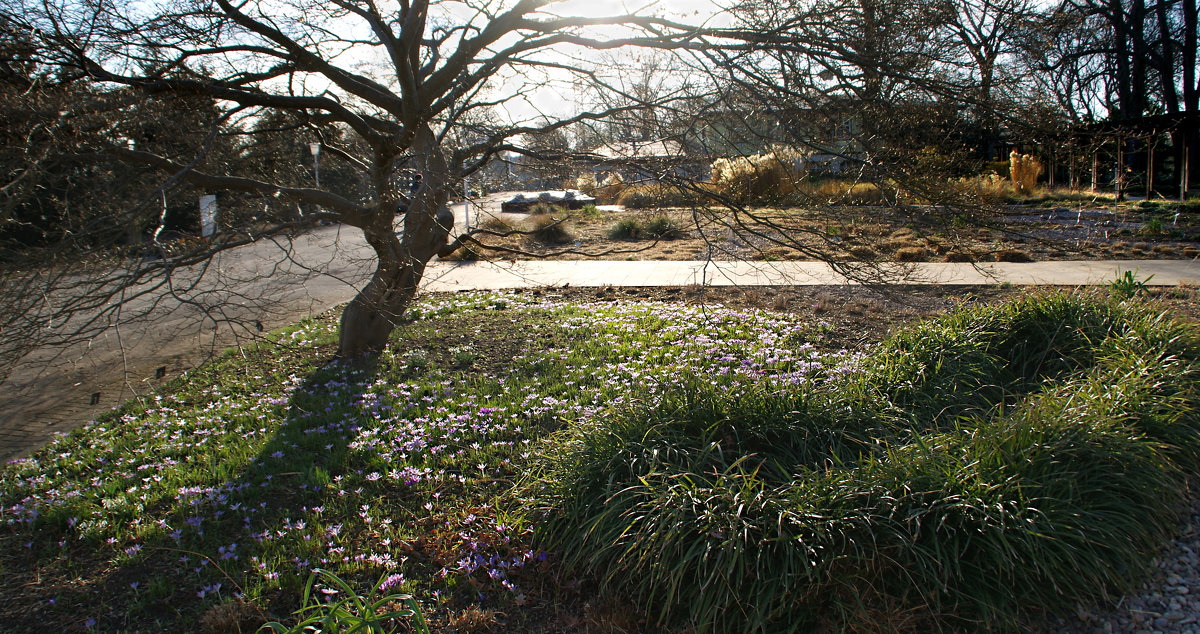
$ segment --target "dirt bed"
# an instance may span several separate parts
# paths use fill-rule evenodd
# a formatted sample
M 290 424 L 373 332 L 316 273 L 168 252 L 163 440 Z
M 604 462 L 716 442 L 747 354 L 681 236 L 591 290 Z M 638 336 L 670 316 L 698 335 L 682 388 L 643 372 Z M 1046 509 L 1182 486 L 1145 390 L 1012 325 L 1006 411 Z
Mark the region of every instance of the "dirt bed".
M 634 260 L 873 260 L 977 262 L 1002 261 L 1016 262 L 1092 259 L 1190 259 L 1200 256 L 1200 224 L 1165 212 L 1130 209 L 1078 209 L 1013 206 L 996 215 L 966 218 L 959 212 L 927 208 L 886 209 L 874 207 L 823 208 L 818 212 L 799 209 L 750 209 L 737 214 L 727 210 L 664 209 L 611 211 L 565 210 L 534 214 L 505 214 L 485 220 L 483 226 L 498 233 L 530 232 L 482 239 L 491 249 L 462 250 L 451 258 L 505 259 L 521 253 L 552 259 L 583 259 L 597 257 Z

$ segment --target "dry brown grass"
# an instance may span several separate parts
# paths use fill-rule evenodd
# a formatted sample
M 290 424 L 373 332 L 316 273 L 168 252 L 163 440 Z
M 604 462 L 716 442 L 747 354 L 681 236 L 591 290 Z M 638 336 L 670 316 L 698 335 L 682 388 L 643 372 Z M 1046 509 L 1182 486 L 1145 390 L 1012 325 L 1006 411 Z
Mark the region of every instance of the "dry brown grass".
M 439 256 L 439 259 L 445 261 L 471 262 L 483 259 L 483 254 L 481 248 L 471 244 L 464 244 L 453 252 L 444 256 Z
M 839 204 L 855 206 L 883 204 L 887 198 L 878 184 L 849 181 L 842 179 L 823 179 L 818 181 L 803 181 L 796 184 L 795 191 L 795 197 L 804 201 L 826 204 Z
M 973 199 L 982 204 L 994 204 L 1004 201 L 1012 194 L 1011 182 L 999 174 L 989 173 L 973 177 L 964 177 L 951 182 L 951 186 L 956 193 L 969 199 Z
M 775 246 L 765 249 L 762 253 L 762 260 L 797 260 L 804 259 L 804 255 L 798 251 L 792 248 L 783 246 Z
M 491 608 L 482 608 L 476 605 L 471 605 L 450 619 L 449 624 L 453 631 L 465 634 L 476 634 L 498 632 L 505 631 L 498 619 L 503 614 Z
M 261 610 L 246 603 L 240 599 L 236 599 L 217 604 L 205 611 L 200 620 L 200 631 L 206 634 L 229 634 L 245 632 L 257 632 L 266 621 Z
M 589 196 L 596 196 L 599 185 L 592 173 L 588 172 L 577 176 L 574 184 L 576 189 Z
M 782 148 L 766 153 L 742 157 L 720 158 L 711 164 L 711 183 L 715 191 L 732 200 L 742 203 L 782 200 L 791 194 L 800 178 L 800 174 L 792 167 L 799 156 L 796 152 Z
M 610 601 L 595 602 L 584 605 L 584 618 L 585 632 L 599 634 L 624 634 L 645 631 L 644 623 L 640 622 L 637 612 L 630 606 L 622 606 Z
M 513 223 L 501 217 L 491 216 L 479 226 L 480 228 L 497 233 L 505 233 L 514 231 L 518 228 Z
M 897 250 L 894 255 L 896 261 L 903 262 L 926 262 L 929 258 L 929 251 L 923 247 L 904 247 Z
M 1010 262 L 1014 263 L 1027 262 L 1035 261 L 1032 255 L 1025 251 L 1017 249 L 1001 249 L 994 252 L 994 256 L 997 262 Z
M 643 209 L 681 207 L 689 207 L 702 203 L 701 197 L 693 192 L 687 191 L 666 184 L 642 184 L 624 188 L 616 198 L 616 203 L 630 209 Z
M 884 250 L 894 252 L 903 249 L 925 248 L 925 243 L 914 236 L 903 236 L 897 239 L 891 239 L 881 242 L 879 246 Z
M 857 245 L 850 248 L 850 253 L 856 258 L 862 260 L 872 260 L 878 257 L 879 254 L 871 247 L 864 245 Z
M 525 236 L 526 242 L 532 245 L 539 245 L 555 246 L 568 244 L 574 241 L 575 237 L 563 220 L 546 216 L 534 220 L 532 226 L 528 229 L 530 233 Z

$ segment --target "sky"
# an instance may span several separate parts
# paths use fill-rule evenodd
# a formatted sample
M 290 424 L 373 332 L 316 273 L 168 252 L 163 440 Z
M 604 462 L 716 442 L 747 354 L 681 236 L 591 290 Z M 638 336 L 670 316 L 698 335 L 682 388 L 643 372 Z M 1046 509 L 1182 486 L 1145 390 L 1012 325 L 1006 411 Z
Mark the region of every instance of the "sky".
M 660 0 L 656 1 L 644 0 L 568 0 L 552 5 L 552 11 L 566 15 L 599 16 L 633 12 L 647 8 L 652 10 L 659 9 L 668 14 L 707 18 L 720 10 L 712 0 Z
M 689 24 L 719 26 L 729 23 L 720 16 L 724 12 L 715 0 L 567 0 L 555 3 L 546 8 L 547 12 L 565 16 L 600 17 L 635 13 L 640 14 L 658 14 Z M 545 86 L 507 105 L 506 109 L 510 117 L 515 121 L 530 119 L 542 114 L 556 117 L 570 115 L 577 111 L 578 96 L 568 85 Z

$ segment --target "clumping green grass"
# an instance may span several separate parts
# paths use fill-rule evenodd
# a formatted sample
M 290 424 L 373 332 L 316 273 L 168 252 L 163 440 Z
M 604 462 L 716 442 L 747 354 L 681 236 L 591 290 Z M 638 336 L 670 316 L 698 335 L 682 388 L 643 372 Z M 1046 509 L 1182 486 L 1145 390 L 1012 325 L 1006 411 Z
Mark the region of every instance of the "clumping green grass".
M 611 227 L 608 233 L 608 238 L 616 240 L 639 240 L 643 239 L 662 240 L 672 240 L 684 237 L 685 232 L 681 224 L 674 219 L 665 215 L 658 214 L 648 217 L 634 217 L 622 218 Z
M 563 220 L 547 217 L 543 217 L 534 221 L 527 237 L 530 241 L 550 246 L 568 244 L 575 240 L 574 236 L 565 225 Z
M 608 233 L 608 238 L 616 240 L 636 240 L 642 238 L 642 223 L 636 218 L 627 217 L 619 220 L 611 227 Z
M 650 302 L 562 303 L 517 294 L 477 293 L 432 300 L 416 305 L 391 348 L 370 367 L 329 363 L 336 340 L 336 319 L 310 320 L 275 334 L 273 342 L 195 371 L 156 397 L 131 403 L 0 472 L 0 619 L 12 629 L 250 631 L 271 620 L 292 629 L 305 618 L 376 619 L 391 627 L 440 629 L 503 615 L 506 632 L 561 628 L 556 614 L 579 612 L 597 589 L 617 612 L 635 611 L 654 624 L 720 631 L 1010 626 L 1030 609 L 1065 610 L 1130 585 L 1171 531 L 1186 479 L 1198 466 L 1194 332 L 1150 308 L 1051 294 L 957 313 L 907 330 L 867 353 L 825 352 L 819 345 L 827 327 L 764 311 Z
M 524 492 L 539 519 L 535 533 L 568 570 L 590 571 L 606 592 L 632 596 L 658 624 L 688 624 L 703 632 L 907 629 L 943 627 L 1015 627 L 1027 610 L 1065 610 L 1135 586 L 1152 553 L 1172 534 L 1188 476 L 1197 472 L 1200 420 L 1195 393 L 1197 339 L 1193 330 L 1145 308 L 1060 294 L 1030 297 L 998 306 L 971 309 L 913 328 L 887 341 L 847 371 L 784 389 L 758 382 L 731 389 L 698 374 L 672 386 L 659 399 L 612 410 L 553 436 Z

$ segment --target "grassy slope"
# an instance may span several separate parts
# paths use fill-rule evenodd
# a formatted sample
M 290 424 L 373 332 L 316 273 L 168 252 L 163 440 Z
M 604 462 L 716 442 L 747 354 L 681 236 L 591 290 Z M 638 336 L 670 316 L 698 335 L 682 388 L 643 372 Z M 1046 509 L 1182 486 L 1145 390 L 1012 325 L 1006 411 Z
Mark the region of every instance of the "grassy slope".
M 706 367 L 734 378 L 776 374 L 789 381 L 819 370 L 820 355 L 804 344 L 820 329 L 770 314 L 653 303 L 533 306 L 515 297 L 472 294 L 429 305 L 399 334 L 402 342 L 369 372 L 324 365 L 333 344 L 333 322 L 308 322 L 279 335 L 279 345 L 243 357 L 231 356 L 186 378 L 158 399 L 130 406 L 59 441 L 30 460 L 5 467 L 0 486 L 3 618 L 20 626 L 97 624 L 100 629 L 153 629 L 221 618 L 286 617 L 310 569 L 321 565 L 365 586 L 385 576 L 389 587 L 415 591 L 443 617 L 476 603 L 517 615 L 513 621 L 548 619 L 539 610 L 564 600 L 544 554 L 530 545 L 528 523 L 502 501 L 545 434 L 634 395 L 651 395 L 680 368 Z M 251 609 L 213 610 L 240 597 Z
M 1163 477 L 1139 483 L 1157 497 L 1160 516 L 1127 552 L 1149 549 L 1167 533 L 1179 470 L 1195 468 L 1172 424 L 1177 401 L 1161 404 L 1162 364 L 1095 363 L 1097 359 L 1144 358 L 1146 349 L 1119 337 L 1100 349 L 1095 315 L 1074 312 L 1082 339 L 1051 336 L 1067 361 L 1051 368 L 1040 353 L 1004 348 L 1080 397 L 1073 401 L 1036 396 L 1042 381 L 1009 377 L 999 400 L 1029 405 L 1010 415 L 991 417 L 996 390 L 960 387 L 989 376 L 998 365 L 994 339 L 1019 325 L 1019 315 L 996 308 L 986 328 L 945 321 L 900 338 L 867 359 L 814 349 L 825 327 L 770 313 L 654 303 L 546 304 L 508 295 L 467 295 L 425 305 L 370 372 L 326 365 L 335 324 L 311 321 L 280 334 L 278 345 L 204 368 L 155 401 L 132 405 L 0 473 L 0 617 L 15 628 L 195 629 L 288 616 L 312 567 L 331 568 L 363 590 L 376 582 L 418 594 L 435 623 L 461 628 L 503 617 L 507 631 L 574 628 L 627 611 L 593 602 L 588 580 L 599 579 L 621 596 L 634 596 L 650 619 L 775 623 L 781 617 L 770 597 L 832 596 L 845 623 L 911 614 L 1009 620 L 1019 584 L 1054 580 L 1076 561 L 1053 549 L 1018 553 L 1004 543 L 1014 524 L 1045 532 L 1041 519 L 1012 512 L 1002 482 L 1025 492 L 1034 480 L 1048 493 L 1037 499 L 1073 499 L 1057 490 L 1062 473 L 1013 472 L 1031 444 L 1077 452 L 1081 466 L 1109 456 L 1133 473 L 1168 464 Z M 582 544 L 542 551 L 533 524 L 552 525 L 568 494 L 584 505 L 627 489 L 621 470 L 644 478 L 641 501 L 661 511 L 647 538 L 624 554 L 586 543 L 600 527 L 558 522 Z M 513 487 L 548 462 L 587 467 L 589 490 Z M 1120 497 L 1104 488 L 1114 504 L 1085 517 L 1110 522 L 1116 532 L 1098 539 L 1130 542 Z M 1072 437 L 1053 423 L 1082 408 L 1114 422 L 1076 427 Z M 719 581 L 721 591 L 689 595 L 670 588 L 671 579 Z M 1005 571 L 995 585 L 956 583 L 963 574 L 998 565 Z M 898 570 L 921 578 L 915 595 L 878 582 Z M 840 547 L 836 568 L 817 579 L 803 567 Z M 949 513 L 963 534 L 992 537 L 946 542 L 938 532 Z M 1103 568 L 1079 587 L 1081 597 L 1112 584 L 1111 569 Z M 1145 418 L 1113 415 L 1137 397 L 1156 405 Z M 641 464 L 612 456 L 632 438 L 645 453 Z M 793 624 L 824 603 L 787 600 Z M 939 356 L 937 341 L 989 353 Z M 785 529 L 804 539 L 757 540 L 757 531 Z M 764 585 L 727 572 L 753 565 Z M 944 557 L 946 547 L 979 551 L 975 557 Z M 1115 398 L 1102 388 L 1116 382 L 1131 386 Z M 657 586 L 612 583 L 619 574 Z M 794 543 L 811 543 L 810 557 L 796 556 Z M 868 456 L 853 472 L 833 467 Z M 821 396 L 835 385 L 840 409 Z M 1097 471 L 1097 486 L 1107 486 L 1112 472 Z M 1131 424 L 1147 426 L 1128 444 Z M 1014 329 L 1026 337 L 1038 323 Z M 878 501 L 893 500 L 880 516 Z
M 700 631 L 931 628 L 941 625 L 1014 627 L 1027 609 L 1061 610 L 1130 588 L 1152 552 L 1171 533 L 1188 474 L 1196 472 L 1200 413 L 1195 396 L 1197 345 L 1193 330 L 1145 309 L 1051 294 L 962 311 L 902 333 L 872 351 L 853 372 L 783 392 L 756 384 L 735 395 L 701 377 L 669 392 L 654 407 L 619 410 L 562 434 L 560 452 L 548 452 L 529 494 L 543 516 L 538 531 L 572 569 L 595 571 L 605 588 L 634 596 L 662 623 L 693 623 Z

